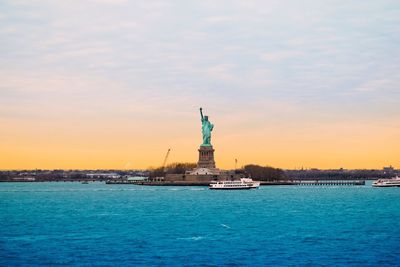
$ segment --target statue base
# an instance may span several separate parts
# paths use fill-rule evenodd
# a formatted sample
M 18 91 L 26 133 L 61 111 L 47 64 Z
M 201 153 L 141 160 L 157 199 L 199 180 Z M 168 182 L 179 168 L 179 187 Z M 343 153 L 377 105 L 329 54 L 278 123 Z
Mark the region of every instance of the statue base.
M 200 146 L 199 151 L 199 159 L 197 164 L 197 168 L 204 168 L 215 169 L 216 167 L 214 157 L 214 151 L 215 151 L 211 145 L 209 146 Z

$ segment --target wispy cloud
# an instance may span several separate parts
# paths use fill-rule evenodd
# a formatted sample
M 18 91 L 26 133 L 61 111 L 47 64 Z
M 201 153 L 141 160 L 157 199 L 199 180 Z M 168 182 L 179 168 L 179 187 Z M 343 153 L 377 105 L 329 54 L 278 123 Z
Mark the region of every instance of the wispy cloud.
M 267 61 L 278 62 L 283 60 L 298 59 L 304 56 L 305 54 L 304 52 L 292 50 L 288 50 L 286 51 L 282 51 L 270 52 L 261 54 L 261 57 L 262 59 Z
M 299 129 L 318 124 L 334 124 L 344 119 L 360 122 L 387 120 L 400 115 L 400 109 L 393 109 L 393 102 L 399 99 L 400 39 L 400 4 L 392 0 L 352 2 L 324 1 L 263 1 L 259 0 L 239 1 L 127 1 L 123 0 L 51 1 L 18 1 L 0 2 L 0 113 L 2 120 L 17 121 L 26 116 L 38 121 L 46 117 L 58 117 L 58 122 L 67 121 L 69 112 L 77 115 L 82 111 L 81 124 L 90 122 L 91 114 L 96 113 L 106 118 L 120 117 L 156 124 L 167 129 L 170 124 L 176 123 L 175 116 L 181 116 L 188 122 L 192 112 L 202 105 L 226 120 L 228 130 L 241 123 L 268 136 L 268 130 L 258 122 L 287 126 L 296 125 Z

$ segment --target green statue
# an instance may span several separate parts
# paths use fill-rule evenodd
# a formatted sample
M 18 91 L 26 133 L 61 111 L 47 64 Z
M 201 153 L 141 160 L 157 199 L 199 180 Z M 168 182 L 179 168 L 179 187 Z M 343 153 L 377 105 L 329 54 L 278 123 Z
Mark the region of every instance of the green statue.
M 213 129 L 214 125 L 208 120 L 208 116 L 203 116 L 202 109 L 201 107 L 200 110 L 202 126 L 203 144 L 200 146 L 211 146 L 211 132 Z

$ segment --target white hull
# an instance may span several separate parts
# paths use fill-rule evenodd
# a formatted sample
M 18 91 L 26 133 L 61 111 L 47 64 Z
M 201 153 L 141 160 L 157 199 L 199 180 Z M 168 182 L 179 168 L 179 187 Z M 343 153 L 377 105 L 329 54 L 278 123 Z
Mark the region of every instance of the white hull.
M 260 182 L 254 181 L 252 179 L 248 178 L 242 178 L 241 180 L 237 181 L 218 181 L 210 184 L 209 189 L 216 190 L 237 190 L 254 189 L 259 187 L 260 186 Z
M 397 177 L 390 179 L 380 179 L 376 181 L 373 182 L 372 186 L 375 187 L 400 187 L 400 177 L 395 176 Z
M 231 187 L 222 187 L 210 186 L 209 189 L 214 190 L 244 190 L 253 189 L 249 186 L 245 186 Z
M 400 183 L 396 184 L 374 184 L 371 186 L 376 187 L 400 187 Z

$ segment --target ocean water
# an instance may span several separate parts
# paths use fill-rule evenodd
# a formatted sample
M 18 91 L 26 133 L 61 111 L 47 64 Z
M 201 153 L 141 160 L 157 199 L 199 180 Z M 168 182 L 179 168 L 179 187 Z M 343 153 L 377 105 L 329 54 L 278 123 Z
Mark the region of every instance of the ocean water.
M 205 187 L 150 187 L 131 185 L 107 185 L 100 183 L 83 184 L 77 183 L 0 183 L 0 266 L 63 265 L 96 266 L 310 266 L 400 266 L 400 188 L 373 188 L 369 185 L 357 187 L 309 187 L 287 186 L 263 187 L 257 190 L 223 191 L 209 190 Z

